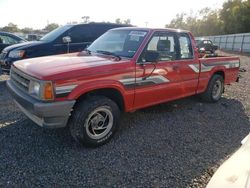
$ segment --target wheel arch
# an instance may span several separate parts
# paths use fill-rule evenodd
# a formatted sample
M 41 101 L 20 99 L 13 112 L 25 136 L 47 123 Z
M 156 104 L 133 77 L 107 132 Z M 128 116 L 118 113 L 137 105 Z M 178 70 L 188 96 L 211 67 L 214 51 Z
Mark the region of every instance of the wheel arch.
M 212 75 L 210 79 L 211 81 L 211 78 L 215 75 L 219 75 L 223 77 L 225 83 L 225 71 L 223 70 L 218 70 L 216 71 L 215 71 Z
M 118 106 L 121 111 L 125 111 L 126 107 L 125 104 L 125 100 L 123 92 L 119 89 L 115 87 L 109 86 L 105 87 L 95 88 L 89 89 L 84 91 L 76 97 L 76 105 L 87 98 L 92 97 L 90 96 L 95 96 L 99 95 L 104 96 L 114 101 Z

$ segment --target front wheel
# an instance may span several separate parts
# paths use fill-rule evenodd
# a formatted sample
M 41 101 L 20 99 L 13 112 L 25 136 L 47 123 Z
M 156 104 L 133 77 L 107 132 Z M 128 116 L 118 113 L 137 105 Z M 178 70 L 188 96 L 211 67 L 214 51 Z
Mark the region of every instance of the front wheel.
M 221 97 L 224 90 L 224 80 L 222 76 L 217 74 L 215 74 L 211 79 L 208 84 L 206 91 L 202 94 L 201 93 L 201 98 L 206 101 L 209 102 L 217 102 Z
M 108 142 L 117 130 L 118 126 L 118 122 L 120 114 L 119 108 L 115 102 L 108 98 L 103 96 L 94 96 L 79 103 L 75 108 L 70 121 L 69 126 L 72 137 L 78 142 L 86 146 L 92 147 L 96 147 L 104 144 Z

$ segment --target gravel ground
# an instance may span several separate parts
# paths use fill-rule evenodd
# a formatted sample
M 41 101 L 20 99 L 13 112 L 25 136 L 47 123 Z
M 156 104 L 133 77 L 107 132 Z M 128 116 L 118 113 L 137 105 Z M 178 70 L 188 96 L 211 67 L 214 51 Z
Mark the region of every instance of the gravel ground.
M 250 101 L 250 64 L 250 57 L 241 56 L 241 66 L 247 71 L 241 73 L 242 77 L 241 82 L 226 87 L 226 91 L 221 101 L 215 104 L 204 104 L 197 97 L 193 97 L 141 110 L 134 113 L 125 114 L 122 119 L 121 128 L 111 142 L 104 146 L 94 149 L 89 149 L 78 145 L 72 140 L 67 129 L 51 130 L 43 129 L 33 123 L 24 116 L 12 101 L 5 87 L 6 76 L 0 76 L 0 187 L 59 187 L 63 186 L 102 187 L 205 187 L 211 177 L 220 164 L 232 154 L 240 145 L 240 141 L 249 133 Z

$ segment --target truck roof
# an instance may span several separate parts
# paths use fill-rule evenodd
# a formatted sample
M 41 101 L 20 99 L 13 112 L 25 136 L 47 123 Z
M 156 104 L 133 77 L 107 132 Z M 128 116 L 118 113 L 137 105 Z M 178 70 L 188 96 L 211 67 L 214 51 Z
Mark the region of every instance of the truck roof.
M 120 28 L 115 28 L 110 30 L 128 30 L 132 29 L 137 30 L 154 31 L 169 31 L 179 33 L 177 32 L 188 33 L 190 32 L 186 30 L 177 29 L 169 28 L 153 28 L 137 27 L 124 27 Z

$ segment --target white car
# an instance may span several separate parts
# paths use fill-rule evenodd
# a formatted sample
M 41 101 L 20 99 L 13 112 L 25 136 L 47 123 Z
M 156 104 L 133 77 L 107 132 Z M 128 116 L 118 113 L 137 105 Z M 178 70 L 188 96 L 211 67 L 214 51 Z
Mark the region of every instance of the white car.
M 227 161 L 222 164 L 213 176 L 207 186 L 207 188 L 250 188 L 250 133 L 246 138 L 241 141 L 242 145 Z

